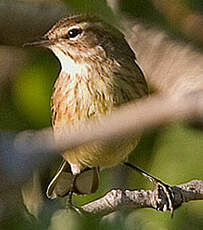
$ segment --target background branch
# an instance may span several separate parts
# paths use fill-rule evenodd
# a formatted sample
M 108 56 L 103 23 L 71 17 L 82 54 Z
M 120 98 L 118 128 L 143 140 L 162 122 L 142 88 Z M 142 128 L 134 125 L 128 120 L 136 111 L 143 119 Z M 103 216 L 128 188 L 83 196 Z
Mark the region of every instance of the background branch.
M 9 45 L 22 46 L 25 42 L 32 41 L 39 39 L 50 27 L 52 25 L 60 18 L 68 14 L 67 8 L 62 2 L 58 3 L 38 2 L 32 2 L 14 1 L 16 2 L 5 0 L 1 0 L 0 5 L 0 30 L 4 32 L 0 34 L 0 45 Z M 15 34 L 15 36 L 12 35 Z
M 154 28 L 147 26 L 145 26 L 139 23 L 132 26 L 132 31 L 128 33 L 128 40 L 135 52 L 137 57 L 138 61 L 143 69 L 146 76 L 149 84 L 154 91 L 155 89 L 158 93 L 165 94 L 176 95 L 177 97 L 191 91 L 203 90 L 203 54 L 193 48 L 190 43 L 188 44 L 172 39 L 164 32 Z
M 152 2 L 157 9 L 167 18 L 169 24 L 171 24 L 174 26 L 179 27 L 182 33 L 187 37 L 201 44 L 203 44 L 203 32 L 201 28 L 202 28 L 203 22 L 203 17 L 201 14 L 194 10 L 190 8 L 185 4 L 181 1 L 171 0 L 172 1 L 162 0 L 163 1 L 156 0 L 152 0 Z
M 198 119 L 202 119 L 203 115 L 203 91 L 196 92 L 192 92 L 179 98 L 173 97 L 164 97 L 157 95 L 141 100 L 137 103 L 123 106 L 112 113 L 112 115 L 108 117 L 104 116 L 99 123 L 97 121 L 93 120 L 88 121 L 80 130 L 74 130 L 70 133 L 67 126 L 67 135 L 57 143 L 54 140 L 53 134 L 50 128 L 39 131 L 25 131 L 15 135 L 6 135 L 3 133 L 0 145 L 2 154 L 1 155 L 1 164 L 2 166 L 1 173 L 8 176 L 7 184 L 11 178 L 12 183 L 23 183 L 30 174 L 31 171 L 38 165 L 48 163 L 51 157 L 55 155 L 56 152 L 62 152 L 93 141 L 101 141 L 107 143 L 127 135 L 140 135 L 144 132 L 149 131 L 155 128 L 174 122 Z

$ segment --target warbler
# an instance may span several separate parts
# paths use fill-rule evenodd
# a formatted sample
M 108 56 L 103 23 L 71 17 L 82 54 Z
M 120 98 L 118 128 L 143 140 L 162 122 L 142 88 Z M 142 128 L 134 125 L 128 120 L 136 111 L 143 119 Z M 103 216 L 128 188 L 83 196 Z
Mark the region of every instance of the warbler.
M 86 121 L 94 118 L 98 122 L 100 122 L 101 117 L 110 115 L 115 108 L 134 100 L 135 104 L 141 98 L 149 94 L 148 87 L 143 73 L 136 60 L 136 56 L 126 41 L 123 33 L 113 26 L 106 23 L 93 16 L 79 15 L 75 15 L 62 19 L 53 26 L 45 35 L 42 41 L 35 43 L 47 47 L 52 50 L 61 63 L 61 71 L 55 83 L 51 100 L 52 122 L 54 134 L 56 141 L 71 133 L 71 130 L 90 127 L 86 126 Z M 124 161 L 130 152 L 135 148 L 140 138 L 136 136 L 124 137 L 120 140 L 107 143 L 102 143 L 102 141 L 96 141 L 69 151 L 63 153 L 63 161 L 61 166 L 49 185 L 47 191 L 47 196 L 52 199 L 58 197 L 63 197 L 73 192 L 80 194 L 86 194 L 95 192 L 98 187 L 98 174 L 100 168 L 105 168 L 114 166 Z

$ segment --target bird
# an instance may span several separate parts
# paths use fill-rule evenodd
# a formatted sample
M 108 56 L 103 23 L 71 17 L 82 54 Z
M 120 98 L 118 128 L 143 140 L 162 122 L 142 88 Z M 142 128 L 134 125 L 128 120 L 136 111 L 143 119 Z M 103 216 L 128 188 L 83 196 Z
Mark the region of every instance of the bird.
M 99 123 L 102 117 L 110 115 L 115 109 L 130 102 L 137 103 L 140 99 L 149 95 L 149 89 L 143 71 L 137 61 L 135 54 L 127 42 L 123 33 L 114 26 L 109 24 L 94 16 L 77 14 L 60 19 L 44 36 L 42 40 L 32 44 L 47 47 L 52 51 L 59 60 L 61 65 L 61 69 L 58 77 L 54 85 L 53 92 L 51 98 L 52 123 L 54 135 L 56 142 L 72 132 L 72 130 L 83 128 L 88 128 L 86 121 L 93 119 Z M 63 161 L 56 174 L 51 181 L 47 189 L 47 196 L 51 199 L 68 196 L 73 193 L 80 194 L 87 194 L 96 192 L 99 184 L 99 172 L 101 168 L 109 168 L 124 162 L 128 155 L 138 144 L 140 137 L 133 135 L 129 137 L 124 136 L 120 139 L 107 143 L 98 140 L 78 147 L 74 149 L 62 153 Z

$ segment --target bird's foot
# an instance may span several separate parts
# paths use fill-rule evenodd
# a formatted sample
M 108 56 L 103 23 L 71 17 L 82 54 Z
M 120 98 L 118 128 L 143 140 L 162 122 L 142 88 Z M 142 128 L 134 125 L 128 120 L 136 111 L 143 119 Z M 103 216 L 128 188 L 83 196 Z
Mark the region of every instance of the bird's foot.
M 154 181 L 154 183 L 156 191 L 156 198 L 154 204 L 154 206 L 156 210 L 165 211 L 169 210 L 171 214 L 171 216 L 173 216 L 174 210 L 174 193 L 171 187 L 164 183 L 159 180 L 156 180 L 156 178 L 153 178 L 157 181 Z
M 153 206 L 154 206 L 156 210 L 164 211 L 164 212 L 168 210 L 171 212 L 171 216 L 173 216 L 174 208 L 175 208 L 174 203 L 174 193 L 171 187 L 163 182 L 147 173 L 141 169 L 127 162 L 124 162 L 124 166 L 125 165 L 137 171 L 137 172 L 145 177 L 153 183 L 155 187 L 156 194 L 156 198 L 153 202 Z
M 78 214 L 81 214 L 81 208 L 74 205 L 73 206 L 72 199 L 73 192 L 69 192 L 66 202 L 66 207 L 65 208 L 67 212 L 71 212 L 72 211 Z

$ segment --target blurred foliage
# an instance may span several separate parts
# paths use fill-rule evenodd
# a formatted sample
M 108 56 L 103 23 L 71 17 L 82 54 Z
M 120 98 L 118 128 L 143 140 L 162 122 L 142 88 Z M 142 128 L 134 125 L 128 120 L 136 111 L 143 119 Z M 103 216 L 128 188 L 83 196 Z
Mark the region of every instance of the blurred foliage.
M 115 17 L 111 9 L 107 6 L 106 1 L 107 0 L 76 0 L 78 1 L 70 0 L 64 0 L 64 2 L 66 2 L 69 8 L 70 6 L 73 11 L 73 12 L 78 13 L 91 14 L 95 15 L 105 21 L 105 22 L 119 26 L 119 21 L 117 17 Z
M 130 16 L 135 17 L 142 20 L 143 21 L 152 23 L 153 22 L 157 24 L 162 24 L 163 26 L 166 22 L 166 20 L 154 7 L 151 0 L 134 1 L 126 0 L 121 0 L 121 11 L 126 14 Z
M 32 128 L 40 128 L 45 127 L 50 125 L 50 98 L 54 81 L 58 73 L 59 65 L 52 54 L 50 58 L 50 53 L 41 53 L 37 52 L 33 56 L 29 63 L 18 73 L 13 83 L 12 92 L 13 102 L 18 113 L 23 117 L 25 121 L 27 121 Z M 41 60 L 39 63 L 39 58 Z
M 201 12 L 199 13 L 203 13 L 203 2 L 198 0 L 185 0 L 185 3 L 190 7 L 195 10 Z
M 85 0 L 87 1 L 79 0 L 76 1 L 72 0 L 64 0 L 64 2 L 66 2 L 68 6 L 73 8 L 74 11 L 79 12 L 92 14 L 96 13 L 96 15 L 108 16 L 112 16 L 111 9 L 106 5 L 106 1 L 104 0 Z
M 146 209 L 129 212 L 127 211 L 115 213 L 101 221 L 92 218 L 84 219 L 74 215 L 72 212 L 68 214 L 57 208 L 64 205 L 64 201 L 46 201 L 40 215 L 39 223 L 26 215 L 24 210 L 20 210 L 16 215 L 8 217 L 0 226 L 0 230 L 13 229 L 47 229 L 51 230 L 68 229 L 140 229 L 144 230 L 151 229 L 189 229 L 193 230 L 202 229 L 203 225 L 203 202 L 201 201 L 186 204 L 175 212 L 175 216 L 172 220 L 169 213 L 159 213 L 153 210 Z M 0 109 L 0 128 L 17 130 L 42 128 L 50 125 L 50 115 L 49 106 L 51 91 L 54 81 L 59 71 L 59 63 L 52 54 L 41 49 L 37 51 L 33 48 L 27 49 L 30 57 L 26 64 L 17 72 L 15 77 L 5 89 Z M 202 136 L 199 132 L 182 125 L 174 125 L 167 128 L 158 130 L 151 134 L 143 137 L 135 152 L 130 157 L 130 161 L 168 183 L 173 184 L 183 183 L 189 180 L 197 178 L 202 179 L 203 171 L 202 165 L 203 161 L 202 151 L 203 147 Z M 151 0 L 120 0 L 120 6 L 122 12 L 133 17 L 137 17 L 141 20 L 157 24 L 170 31 L 172 26 L 168 24 L 166 18 L 154 8 Z M 111 22 L 112 12 L 107 6 L 105 0 L 64 0 L 67 5 L 72 7 L 74 11 L 92 12 Z M 116 169 L 109 169 L 101 172 L 101 184 L 98 192 L 92 195 L 83 197 L 74 197 L 74 202 L 79 205 L 100 196 L 115 185 L 112 178 Z M 123 175 L 128 175 L 128 184 L 125 186 L 131 188 L 147 188 L 151 185 L 144 179 L 131 170 L 126 171 L 123 166 L 119 172 Z M 180 2 L 202 13 L 203 11 L 203 2 L 196 0 L 181 0 Z M 172 29 L 175 33 L 179 33 L 175 24 Z

